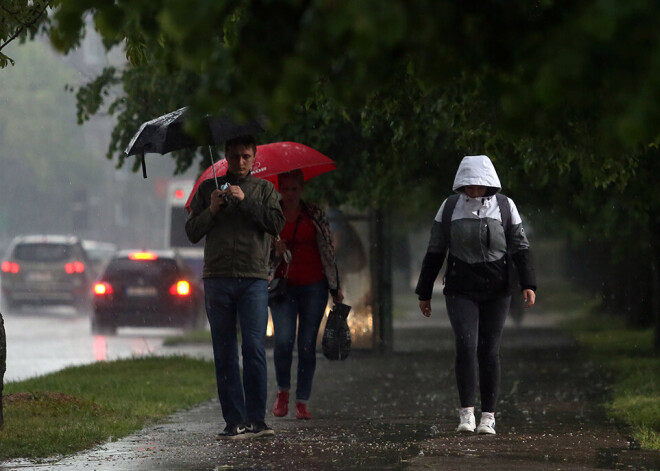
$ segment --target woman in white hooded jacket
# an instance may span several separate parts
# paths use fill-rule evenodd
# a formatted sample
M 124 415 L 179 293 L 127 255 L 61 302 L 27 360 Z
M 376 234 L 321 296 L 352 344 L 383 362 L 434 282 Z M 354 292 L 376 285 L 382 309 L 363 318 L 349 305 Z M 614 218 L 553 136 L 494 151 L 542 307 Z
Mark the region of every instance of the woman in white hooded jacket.
M 458 194 L 445 200 L 436 215 L 416 290 L 422 315 L 431 316 L 431 300 L 434 283 L 447 256 L 444 291 L 449 318 L 454 332 L 456 349 L 455 370 L 461 406 L 457 431 L 495 434 L 495 412 L 500 380 L 499 352 L 501 335 L 509 308 L 512 290 L 511 261 L 515 263 L 525 304 L 528 308 L 535 303 L 536 278 L 521 218 L 513 201 L 503 195 L 498 195 L 501 185 L 493 164 L 486 155 L 464 157 L 459 166 L 452 189 Z M 481 419 L 477 428 L 474 411 L 477 376 L 481 395 Z

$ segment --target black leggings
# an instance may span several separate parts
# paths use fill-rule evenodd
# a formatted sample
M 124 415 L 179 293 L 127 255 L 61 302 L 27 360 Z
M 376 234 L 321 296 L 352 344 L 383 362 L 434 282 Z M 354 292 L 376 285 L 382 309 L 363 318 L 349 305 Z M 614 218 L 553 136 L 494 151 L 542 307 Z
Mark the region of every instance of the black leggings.
M 494 412 L 499 389 L 500 375 L 500 358 L 499 353 L 501 336 L 511 300 L 511 296 L 480 301 L 455 295 L 447 295 L 446 300 L 447 310 L 454 333 L 456 354 L 455 359 L 455 371 L 461 405 L 462 408 L 474 406 L 478 370 L 481 399 L 481 412 Z

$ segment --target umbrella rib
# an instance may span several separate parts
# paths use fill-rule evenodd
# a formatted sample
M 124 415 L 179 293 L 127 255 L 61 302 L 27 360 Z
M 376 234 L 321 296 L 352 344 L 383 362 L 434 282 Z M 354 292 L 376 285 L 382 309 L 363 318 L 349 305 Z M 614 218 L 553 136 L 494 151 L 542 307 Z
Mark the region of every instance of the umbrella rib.
M 216 189 L 219 189 L 218 181 L 215 168 L 215 164 L 212 153 L 212 149 L 211 146 L 208 146 L 210 158 L 212 163 L 211 167 L 213 172 L 213 175 L 215 183 Z

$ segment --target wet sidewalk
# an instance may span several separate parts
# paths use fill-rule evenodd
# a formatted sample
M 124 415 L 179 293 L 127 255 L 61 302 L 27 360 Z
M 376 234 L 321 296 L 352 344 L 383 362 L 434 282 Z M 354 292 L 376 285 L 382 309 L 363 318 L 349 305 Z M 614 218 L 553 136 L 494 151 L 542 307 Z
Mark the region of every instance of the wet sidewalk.
M 607 393 L 608 380 L 596 366 L 586 361 L 572 339 L 553 327 L 547 318 L 527 319 L 521 327 L 508 326 L 502 341 L 502 382 L 496 436 L 459 435 L 453 431 L 457 424 L 457 396 L 453 368 L 453 338 L 448 326 L 439 317 L 428 322 L 417 318 L 395 324 L 395 352 L 387 354 L 354 351 L 345 362 L 331 362 L 319 355 L 313 396 L 310 405 L 314 420 L 298 421 L 292 417 L 277 419 L 270 412 L 274 398 L 272 355 L 269 359 L 270 387 L 267 421 L 277 432 L 275 438 L 217 442 L 214 435 L 224 427 L 217 399 L 178 413 L 166 421 L 119 441 L 101 445 L 91 450 L 59 461 L 40 464 L 18 463 L 0 469 L 71 470 L 388 470 L 525 470 L 660 469 L 660 453 L 640 451 L 624 430 L 608 420 L 599 405 Z

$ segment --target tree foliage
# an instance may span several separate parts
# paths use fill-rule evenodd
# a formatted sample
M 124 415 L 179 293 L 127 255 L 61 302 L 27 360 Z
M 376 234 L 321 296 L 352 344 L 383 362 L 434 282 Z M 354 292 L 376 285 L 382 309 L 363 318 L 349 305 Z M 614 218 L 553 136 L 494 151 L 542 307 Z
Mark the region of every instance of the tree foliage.
M 2 52 L 11 43 L 16 40 L 23 41 L 27 38 L 33 39 L 38 32 L 45 29 L 48 22 L 47 12 L 54 2 L 54 0 L 2 0 L 0 3 L 0 69 L 4 68 L 15 63 L 14 59 Z
M 197 114 L 224 111 L 238 118 L 259 114 L 269 118 L 269 138 L 298 139 L 316 147 L 340 163 L 340 170 L 324 177 L 322 196 L 333 201 L 349 201 L 358 205 L 426 210 L 439 204 L 449 187 L 458 161 L 464 153 L 486 153 L 494 159 L 508 193 L 544 210 L 534 222 L 543 225 L 543 214 L 577 243 L 599 242 L 613 262 L 630 246 L 622 235 L 641 237 L 636 254 L 653 253 L 653 263 L 660 264 L 660 250 L 653 249 L 653 211 L 659 196 L 639 193 L 657 164 L 660 135 L 660 29 L 660 4 L 651 0 L 544 0 L 530 1 L 372 0 L 198 0 L 191 2 L 156 0 L 59 0 L 52 22 L 51 40 L 62 52 L 77 46 L 84 33 L 88 14 L 108 47 L 124 47 L 130 65 L 123 69 L 109 69 L 78 92 L 78 116 L 81 121 L 105 106 L 118 118 L 108 156 L 123 164 L 121 151 L 141 122 L 186 104 Z M 177 155 L 180 170 L 194 163 L 194 153 Z M 109 100 L 109 90 L 121 84 L 122 94 Z
M 369 184 L 349 193 L 349 198 L 367 204 L 390 205 L 408 183 L 437 172 L 444 177 L 463 152 L 485 152 L 501 162 L 515 189 L 530 189 L 523 183 L 532 175 L 536 187 L 554 185 L 559 175 L 576 173 L 587 190 L 625 187 L 635 173 L 640 160 L 658 139 L 658 110 L 653 99 L 660 87 L 655 63 L 660 63 L 655 23 L 660 7 L 650 0 L 620 1 L 454 2 L 447 0 L 337 2 L 326 0 L 253 0 L 177 2 L 87 1 L 62 0 L 53 20 L 52 42 L 64 52 L 76 46 L 84 32 L 84 15 L 91 15 L 108 48 L 122 44 L 131 66 L 123 70 L 109 69 L 79 92 L 79 120 L 97 112 L 109 87 L 122 83 L 123 95 L 106 105 L 119 118 L 108 156 L 123 164 L 122 150 L 141 122 L 186 104 L 199 114 L 221 110 L 242 117 L 264 114 L 269 119 L 272 136 L 292 135 L 290 129 L 307 130 L 299 138 L 313 139 L 314 130 L 304 123 L 296 125 L 302 116 L 322 127 L 327 137 L 313 141 L 332 156 L 347 154 L 345 149 L 331 149 L 343 141 L 327 127 L 334 122 L 342 131 L 355 126 L 352 143 L 359 147 L 343 165 L 348 175 L 369 174 Z M 193 163 L 193 154 L 178 155 L 180 170 Z

